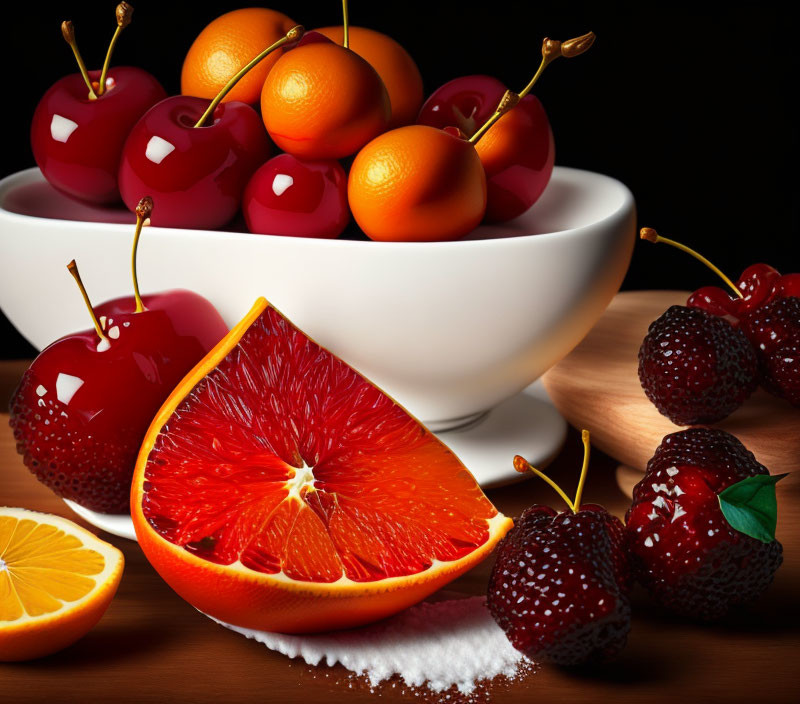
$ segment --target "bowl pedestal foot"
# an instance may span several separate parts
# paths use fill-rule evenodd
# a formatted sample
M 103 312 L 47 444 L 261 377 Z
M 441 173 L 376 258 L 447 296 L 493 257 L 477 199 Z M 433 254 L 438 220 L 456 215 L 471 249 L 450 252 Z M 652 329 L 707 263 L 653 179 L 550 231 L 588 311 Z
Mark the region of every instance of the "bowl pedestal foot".
M 536 382 L 524 390 L 485 413 L 479 414 L 456 428 L 436 432 L 437 436 L 455 453 L 484 489 L 512 483 L 528 477 L 513 470 L 513 456 L 519 453 L 538 469 L 543 469 L 558 455 L 566 438 L 567 424 L 551 403 L 541 382 Z

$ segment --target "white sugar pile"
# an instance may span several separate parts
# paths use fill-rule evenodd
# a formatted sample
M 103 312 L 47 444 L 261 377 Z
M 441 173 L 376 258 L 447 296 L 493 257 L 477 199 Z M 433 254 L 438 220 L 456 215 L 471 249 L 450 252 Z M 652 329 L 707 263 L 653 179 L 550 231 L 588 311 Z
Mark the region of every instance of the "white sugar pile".
M 470 598 L 420 604 L 382 622 L 362 628 L 319 635 L 294 636 L 263 632 L 221 624 L 291 658 L 300 657 L 311 665 L 339 663 L 352 672 L 365 676 L 372 688 L 396 674 L 410 687 L 426 686 L 434 692 L 441 692 L 455 686 L 461 694 L 469 695 L 479 683 L 501 675 L 512 679 L 531 663 L 511 645 L 488 611 L 483 597 Z

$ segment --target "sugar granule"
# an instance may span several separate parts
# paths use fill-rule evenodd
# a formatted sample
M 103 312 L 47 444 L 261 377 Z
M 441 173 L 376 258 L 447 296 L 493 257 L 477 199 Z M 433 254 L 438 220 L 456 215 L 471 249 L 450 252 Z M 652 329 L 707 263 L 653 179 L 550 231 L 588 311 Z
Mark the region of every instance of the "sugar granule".
M 318 635 L 286 635 L 252 630 L 218 623 L 291 658 L 300 657 L 310 665 L 339 663 L 352 672 L 365 676 L 373 688 L 396 674 L 410 687 L 426 686 L 434 692 L 441 692 L 454 686 L 463 694 L 470 694 L 479 682 L 501 676 L 512 678 L 530 662 L 511 645 L 488 611 L 483 596 L 429 603 L 424 602 L 381 622 L 361 628 Z

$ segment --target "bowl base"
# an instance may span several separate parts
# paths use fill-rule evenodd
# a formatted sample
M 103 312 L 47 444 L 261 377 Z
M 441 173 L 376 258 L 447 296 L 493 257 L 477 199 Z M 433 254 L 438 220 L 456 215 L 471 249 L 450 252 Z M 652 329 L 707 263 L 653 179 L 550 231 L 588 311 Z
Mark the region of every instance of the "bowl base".
M 435 433 L 451 449 L 471 472 L 482 488 L 490 488 L 505 485 L 531 477 L 531 473 L 521 474 L 513 469 L 514 454 L 521 454 L 536 467 L 541 469 L 548 465 L 558 454 L 566 438 L 567 424 L 553 406 L 541 382 L 536 382 L 520 393 L 488 412 L 477 414 L 458 428 Z M 92 511 L 66 499 L 66 504 L 79 516 L 92 525 L 118 537 L 137 540 L 130 515 L 104 514 Z
M 110 534 L 135 541 L 136 538 L 132 520 L 129 514 L 106 514 L 93 511 L 82 506 L 70 500 L 64 499 L 65 503 L 80 517 L 92 525 Z
M 538 469 L 543 469 L 558 455 L 566 438 L 567 424 L 552 404 L 541 382 L 537 381 L 518 394 L 500 404 L 488 412 L 477 416 L 475 420 L 455 429 L 436 432 L 437 437 L 451 449 L 471 472 L 481 487 L 485 489 L 505 485 L 532 477 L 531 473 L 519 474 L 513 467 L 513 455 L 520 454 Z
M 422 421 L 427 428 L 438 435 L 445 432 L 470 429 L 484 420 L 491 411 L 482 411 L 470 415 L 439 421 Z

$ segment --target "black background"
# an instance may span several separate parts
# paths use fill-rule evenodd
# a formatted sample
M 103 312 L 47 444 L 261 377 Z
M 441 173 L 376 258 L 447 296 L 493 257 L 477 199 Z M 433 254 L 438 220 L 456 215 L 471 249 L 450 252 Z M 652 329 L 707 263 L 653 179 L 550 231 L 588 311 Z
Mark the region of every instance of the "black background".
M 694 246 L 735 277 L 750 262 L 765 261 L 784 271 L 797 271 L 798 196 L 796 111 L 798 76 L 798 50 L 794 31 L 780 3 L 761 2 L 718 4 L 557 2 L 517 3 L 498 0 L 478 6 L 461 2 L 351 0 L 351 22 L 388 33 L 406 47 L 421 68 L 427 94 L 452 77 L 474 73 L 492 74 L 519 91 L 538 65 L 542 37 L 565 39 L 593 29 L 599 38 L 587 55 L 550 66 L 535 91 L 546 106 L 556 137 L 558 163 L 607 173 L 627 183 L 637 198 L 640 222 Z M 6 19 L 0 50 L 3 70 L 3 138 L 1 176 L 34 165 L 27 138 L 30 118 L 39 98 L 54 80 L 75 70 L 72 54 L 59 33 L 61 19 L 73 19 L 80 47 L 89 68 L 99 68 L 114 27 L 114 0 L 30 2 L 15 5 L 13 24 Z M 135 64 L 152 72 L 170 93 L 178 92 L 181 62 L 193 39 L 208 22 L 223 12 L 242 6 L 241 2 L 177 3 L 137 1 L 133 24 L 122 34 L 115 56 L 115 64 Z M 639 243 L 624 288 L 692 288 L 717 282 L 701 265 L 668 248 Z M 271 6 L 309 28 L 340 23 L 340 2 L 271 2 Z M 19 358 L 34 353 L 0 314 L 0 356 Z

